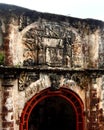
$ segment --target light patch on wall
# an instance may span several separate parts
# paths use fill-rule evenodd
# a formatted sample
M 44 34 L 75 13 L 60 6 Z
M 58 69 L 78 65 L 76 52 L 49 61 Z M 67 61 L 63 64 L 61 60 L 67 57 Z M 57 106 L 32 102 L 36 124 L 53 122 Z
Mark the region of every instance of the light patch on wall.
M 11 113 L 10 111 L 5 117 L 6 121 L 12 121 L 13 115 L 12 111 Z
M 10 98 L 7 98 L 5 105 L 8 110 L 11 110 L 13 107 L 13 101 L 12 97 L 8 97 Z

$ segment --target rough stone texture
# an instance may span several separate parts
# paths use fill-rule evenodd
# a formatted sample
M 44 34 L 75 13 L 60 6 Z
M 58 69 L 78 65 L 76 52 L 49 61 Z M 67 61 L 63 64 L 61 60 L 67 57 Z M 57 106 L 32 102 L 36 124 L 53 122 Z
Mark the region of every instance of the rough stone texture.
M 0 4 L 0 96 L 1 94 L 0 103 L 0 130 L 19 130 L 20 118 L 25 105 L 33 96 L 45 89 L 50 87 L 53 91 L 60 89 L 61 87 L 66 88 L 75 92 L 81 99 L 84 105 L 85 117 L 86 124 L 85 125 L 86 130 L 93 130 L 97 129 L 102 130 L 104 123 L 103 124 L 104 118 L 104 61 L 104 22 L 96 20 L 90 19 L 81 19 L 52 14 L 38 12 L 18 7 Z M 93 113 L 97 113 L 94 116 Z M 95 123 L 97 125 L 92 125 Z M 91 126 L 91 128 L 88 127 Z
M 103 66 L 103 60 L 101 56 L 103 52 L 103 26 L 104 26 L 103 22 L 95 20 L 89 19 L 80 19 L 62 16 L 58 16 L 53 14 L 44 14 L 37 12 L 24 9 L 17 7 L 2 7 L 5 5 L 1 5 L 1 25 L 0 32 L 1 38 L 0 42 L 1 48 L 4 47 L 6 57 L 5 58 L 5 63 L 9 65 L 18 66 L 32 66 L 40 64 L 42 65 L 63 67 L 67 67 L 71 69 L 94 68 L 98 68 Z M 4 11 L 8 12 L 4 16 Z M 3 40 L 4 38 L 4 42 L 3 44 Z M 57 52 L 56 50 L 57 47 Z

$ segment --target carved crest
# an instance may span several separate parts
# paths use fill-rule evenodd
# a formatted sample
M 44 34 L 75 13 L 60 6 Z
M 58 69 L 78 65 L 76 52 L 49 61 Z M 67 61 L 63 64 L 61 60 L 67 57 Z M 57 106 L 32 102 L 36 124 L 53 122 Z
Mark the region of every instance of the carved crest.
M 60 83 L 59 79 L 60 81 L 60 76 L 55 73 L 56 74 L 50 74 L 51 87 L 51 90 L 58 90 L 59 88 Z
M 39 74 L 32 72 L 22 72 L 20 75 L 18 82 L 19 86 L 18 87 L 19 91 L 21 91 L 25 90 L 25 88 L 29 86 L 31 83 L 32 82 L 33 82 L 39 79 Z

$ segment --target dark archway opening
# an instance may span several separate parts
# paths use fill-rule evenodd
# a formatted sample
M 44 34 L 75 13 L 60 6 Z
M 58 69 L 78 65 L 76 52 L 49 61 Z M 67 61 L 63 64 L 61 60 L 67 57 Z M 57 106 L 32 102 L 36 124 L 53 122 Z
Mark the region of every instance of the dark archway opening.
M 50 96 L 52 97 L 48 97 L 44 99 L 35 106 L 32 111 L 29 117 L 28 124 L 28 130 L 76 130 L 76 116 L 73 106 L 65 99 L 61 97 L 57 96 Z

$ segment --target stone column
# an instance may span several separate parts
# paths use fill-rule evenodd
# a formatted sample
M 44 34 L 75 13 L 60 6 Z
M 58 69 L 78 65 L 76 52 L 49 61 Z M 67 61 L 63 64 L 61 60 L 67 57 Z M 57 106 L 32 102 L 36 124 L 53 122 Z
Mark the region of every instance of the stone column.
M 94 78 L 92 75 L 92 82 L 90 90 L 90 114 L 89 123 L 90 121 L 89 126 L 89 130 L 100 130 L 99 127 L 99 121 L 98 117 L 99 111 L 99 99 L 97 95 L 97 90 L 98 86 L 96 82 L 96 78 L 97 78 L 95 74 Z
M 14 130 L 14 122 L 13 107 L 13 85 L 12 78 L 8 77 L 4 77 L 4 79 L 2 83 L 3 89 L 3 94 L 2 109 L 2 130 Z

